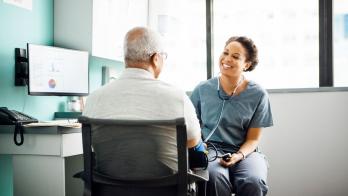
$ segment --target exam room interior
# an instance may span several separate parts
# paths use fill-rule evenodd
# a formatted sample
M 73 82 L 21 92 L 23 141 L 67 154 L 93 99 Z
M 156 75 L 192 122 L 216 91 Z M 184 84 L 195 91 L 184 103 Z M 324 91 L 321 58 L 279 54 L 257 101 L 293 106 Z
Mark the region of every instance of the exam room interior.
M 261 144 L 261 148 L 268 158 L 270 166 L 268 179 L 270 188 L 269 195 L 273 196 L 280 195 L 284 196 L 291 195 L 348 195 L 348 157 L 344 154 L 348 146 L 346 139 L 348 135 L 347 127 L 348 105 L 348 93 L 347 88 L 321 88 L 319 89 L 297 89 L 279 91 L 269 90 L 275 126 L 265 129 Z M 65 18 L 70 18 L 70 22 L 77 18 L 74 9 L 79 8 L 79 18 L 91 18 L 91 0 L 76 0 L 72 1 L 62 0 L 33 0 L 33 10 L 30 12 L 26 10 L 0 2 L 0 105 L 23 112 L 44 120 L 52 119 L 54 111 L 65 111 L 66 97 L 44 97 L 27 96 L 27 87 L 14 87 L 14 48 L 24 48 L 28 42 L 69 47 L 79 46 L 83 49 L 89 48 L 91 43 L 91 31 L 86 30 L 91 24 L 91 19 L 76 23 L 77 27 L 68 31 L 63 29 L 69 25 Z M 96 90 L 102 84 L 101 67 L 106 65 L 115 67 L 120 72 L 123 68 L 122 62 L 91 56 L 90 61 L 90 91 Z M 13 196 L 11 156 L 7 155 L 0 155 L 0 196 Z M 77 33 L 78 37 L 68 33 Z M 64 8 L 64 13 L 60 8 Z

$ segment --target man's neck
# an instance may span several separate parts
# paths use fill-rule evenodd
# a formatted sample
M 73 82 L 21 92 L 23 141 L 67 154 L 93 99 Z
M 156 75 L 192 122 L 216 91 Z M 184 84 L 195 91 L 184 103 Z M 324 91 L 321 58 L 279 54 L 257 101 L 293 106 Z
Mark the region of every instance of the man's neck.
M 149 65 L 145 63 L 135 63 L 129 64 L 129 62 L 126 66 L 126 68 L 133 68 L 142 69 L 149 72 L 155 77 L 155 74 L 153 69 L 152 66 Z

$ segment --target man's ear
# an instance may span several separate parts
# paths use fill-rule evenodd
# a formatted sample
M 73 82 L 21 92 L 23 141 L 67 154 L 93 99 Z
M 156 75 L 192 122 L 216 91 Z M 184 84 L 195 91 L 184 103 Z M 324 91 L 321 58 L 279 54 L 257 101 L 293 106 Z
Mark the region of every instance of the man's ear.
M 151 61 L 150 65 L 153 71 L 155 78 L 159 78 L 158 77 L 161 71 L 162 65 L 163 64 L 162 59 L 161 60 L 160 54 L 156 53 L 151 57 Z
M 156 68 L 159 64 L 160 62 L 160 58 L 158 53 L 156 53 L 152 55 L 150 59 L 150 61 L 152 66 L 156 66 L 152 68 Z

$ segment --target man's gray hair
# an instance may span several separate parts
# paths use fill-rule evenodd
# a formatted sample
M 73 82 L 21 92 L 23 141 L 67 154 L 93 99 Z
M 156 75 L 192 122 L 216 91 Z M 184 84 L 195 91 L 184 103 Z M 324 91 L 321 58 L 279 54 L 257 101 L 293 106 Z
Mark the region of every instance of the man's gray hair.
M 124 60 L 130 62 L 149 62 L 151 56 L 155 53 L 163 52 L 163 41 L 161 36 L 156 32 L 150 29 L 143 27 L 136 27 L 127 32 L 127 33 L 124 40 Z

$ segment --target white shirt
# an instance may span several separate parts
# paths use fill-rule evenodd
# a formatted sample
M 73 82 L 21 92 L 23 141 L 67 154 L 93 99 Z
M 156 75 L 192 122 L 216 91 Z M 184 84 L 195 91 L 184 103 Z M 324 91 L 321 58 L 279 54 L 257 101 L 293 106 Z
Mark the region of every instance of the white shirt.
M 94 118 L 113 119 L 127 119 L 131 120 L 135 119 L 150 120 L 163 120 L 184 117 L 186 123 L 188 139 L 200 139 L 200 126 L 193 105 L 187 95 L 182 91 L 162 81 L 155 79 L 152 73 L 142 69 L 134 68 L 126 68 L 120 78 L 102 87 L 91 94 L 87 100 L 83 115 Z M 172 147 L 161 159 L 162 162 L 173 170 L 177 170 L 176 149 L 172 144 L 176 142 L 174 132 L 168 131 L 168 135 L 166 139 L 171 138 L 175 140 L 167 141 Z M 110 160 L 110 157 L 98 157 L 99 168 L 103 168 L 109 172 L 114 166 L 109 163 L 103 163 L 103 158 L 105 161 Z M 111 136 L 101 135 L 93 134 L 93 140 L 98 143 L 98 141 L 103 142 Z M 110 154 L 115 153 L 111 151 L 117 146 L 108 146 L 102 147 L 110 149 Z

